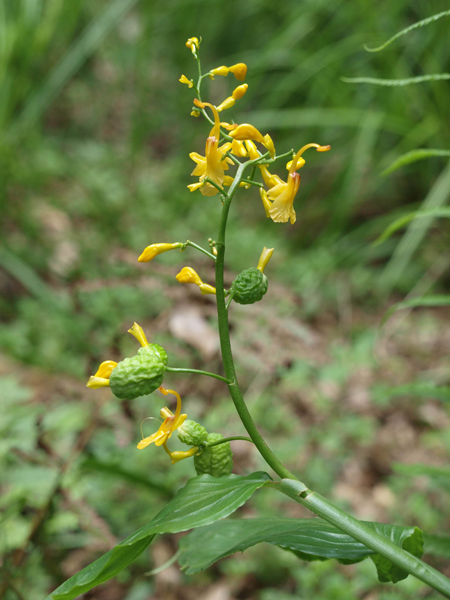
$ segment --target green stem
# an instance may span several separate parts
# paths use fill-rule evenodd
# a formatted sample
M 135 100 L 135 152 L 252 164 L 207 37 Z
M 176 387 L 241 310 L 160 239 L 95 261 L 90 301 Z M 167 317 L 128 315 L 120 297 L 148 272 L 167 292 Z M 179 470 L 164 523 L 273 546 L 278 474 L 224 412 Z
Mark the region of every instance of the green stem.
M 225 194 L 226 193 L 224 189 L 219 185 L 214 182 L 211 178 L 207 177 L 205 177 L 204 182 L 208 182 L 209 183 L 218 190 L 221 194 Z
M 392 542 L 387 538 L 376 533 L 366 525 L 342 510 L 316 492 L 307 489 L 302 482 L 290 480 L 284 480 L 280 482 L 268 484 L 310 510 L 317 515 L 352 537 L 377 553 L 389 559 L 398 566 L 441 593 L 450 599 L 450 579 L 429 565 Z
M 224 438 L 215 442 L 205 444 L 205 447 L 211 447 L 219 445 L 228 442 L 238 440 L 247 441 L 253 443 L 253 439 L 243 436 L 234 436 L 230 437 Z
M 248 166 L 252 165 L 254 161 L 249 161 L 240 165 L 228 193 L 224 199 L 218 237 L 216 246 L 218 251 L 216 263 L 216 290 L 219 334 L 224 368 L 226 376 L 232 383 L 228 384 L 230 394 L 240 417 L 249 435 L 263 457 L 273 470 L 282 478 L 296 478 L 282 464 L 269 447 L 258 430 L 248 410 L 238 384 L 234 364 L 231 347 L 228 319 L 228 313 L 225 303 L 224 280 L 224 265 L 226 229 L 229 210 L 232 198 L 242 178 L 244 171 Z
M 380 535 L 318 494 L 310 490 L 286 469 L 268 446 L 256 426 L 248 410 L 238 384 L 233 359 L 229 332 L 228 313 L 225 303 L 224 280 L 224 266 L 226 231 L 228 215 L 233 196 L 242 179 L 244 171 L 249 165 L 257 164 L 258 159 L 240 165 L 228 193 L 223 199 L 223 205 L 217 244 L 216 279 L 218 322 L 221 348 L 225 374 L 232 383 L 228 384 L 230 394 L 240 417 L 253 442 L 270 467 L 282 478 L 282 482 L 269 484 L 344 532 L 394 563 L 450 599 L 450 580 L 442 574 L 408 552 L 397 546 L 385 537 Z
M 189 373 L 205 375 L 219 380 L 224 382 L 231 385 L 231 380 L 216 374 L 210 372 L 188 368 L 176 368 L 166 367 L 164 371 L 175 373 Z
M 200 246 L 189 240 L 183 244 L 183 250 L 186 246 L 190 246 L 198 250 L 214 260 L 215 262 L 216 258 L 216 257 L 205 249 Z
M 250 179 L 243 178 L 241 181 L 241 182 L 249 184 L 255 186 L 260 187 L 264 187 L 264 185 L 262 183 L 254 181 Z

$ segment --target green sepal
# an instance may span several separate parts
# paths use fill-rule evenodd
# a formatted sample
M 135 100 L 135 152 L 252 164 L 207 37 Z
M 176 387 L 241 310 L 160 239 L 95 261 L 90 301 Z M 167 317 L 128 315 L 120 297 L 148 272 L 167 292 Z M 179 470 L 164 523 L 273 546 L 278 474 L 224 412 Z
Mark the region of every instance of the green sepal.
M 233 456 L 229 441 L 225 443 L 210 447 L 204 448 L 202 452 L 194 456 L 194 465 L 198 475 L 207 474 L 217 477 L 222 477 L 231 474 L 233 467 Z M 223 439 L 223 435 L 219 433 L 212 433 L 207 436 L 206 442 L 211 443 Z
M 121 399 L 133 399 L 141 396 L 150 394 L 162 385 L 164 374 L 168 359 L 167 354 L 161 346 L 155 343 L 153 343 L 139 349 L 137 355 L 125 359 L 117 364 L 113 370 L 109 379 L 111 390 L 115 396 Z
M 241 272 L 233 282 L 230 288 L 230 292 L 233 296 L 234 301 L 240 304 L 251 304 L 261 300 L 266 293 L 268 288 L 268 279 L 260 270 L 252 267 Z

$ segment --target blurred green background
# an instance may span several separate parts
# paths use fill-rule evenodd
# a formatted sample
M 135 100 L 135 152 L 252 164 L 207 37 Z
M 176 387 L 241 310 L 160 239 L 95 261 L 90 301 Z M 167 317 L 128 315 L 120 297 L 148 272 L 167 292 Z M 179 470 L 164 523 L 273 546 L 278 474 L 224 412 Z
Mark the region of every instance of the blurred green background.
M 106 391 L 86 391 L 85 382 L 101 361 L 135 353 L 136 343 L 125 332 L 135 320 L 171 354 L 171 365 L 220 370 L 213 300 L 174 281 L 182 265 L 194 266 L 205 281 L 213 283 L 213 267 L 193 250 L 165 254 L 146 266 L 135 259 L 148 243 L 192 240 L 203 245 L 217 233 L 220 202 L 186 190 L 193 164 L 188 152 L 203 152 L 208 125 L 190 116 L 193 93 L 177 81 L 182 73 L 193 78 L 197 69 L 185 42 L 189 36 L 203 37 L 201 52 L 204 69 L 241 62 L 248 64 L 248 93 L 226 116 L 270 133 L 279 152 L 314 142 L 333 146 L 329 154 L 308 153 L 296 205 L 296 225 L 277 225 L 266 219 L 257 190 L 241 191 L 233 204 L 228 235 L 228 283 L 240 269 L 256 264 L 263 245 L 276 247 L 267 272 L 271 285 L 263 303 L 231 309 L 235 358 L 252 414 L 277 452 L 303 480 L 361 518 L 421 526 L 430 536 L 448 530 L 449 455 L 449 309 L 419 309 L 378 327 L 386 308 L 407 296 L 448 292 L 448 223 L 442 220 L 428 228 L 413 226 L 375 248 L 371 243 L 395 218 L 419 208 L 428 197 L 444 205 L 450 193 L 450 172 L 444 157 L 419 161 L 384 177 L 381 172 L 401 154 L 419 147 L 449 149 L 450 87 L 446 81 L 392 88 L 341 82 L 341 77 L 401 78 L 449 70 L 448 18 L 406 35 L 377 55 L 366 52 L 362 44 L 377 45 L 413 22 L 449 8 L 448 1 L 353 2 L 238 0 L 197 1 L 101 0 L 0 0 L 0 318 L 0 425 L 1 553 L 0 599 L 40 600 L 61 582 L 151 518 L 195 470 L 189 460 L 169 468 L 166 455 L 154 447 L 138 453 L 139 424 L 146 416 L 157 416 L 164 400 L 158 394 L 128 402 L 116 400 Z M 177 598 L 285 600 L 296 598 L 389 600 L 437 596 L 411 578 L 395 586 L 379 585 L 371 562 L 346 567 L 332 562 L 304 563 L 285 551 L 264 545 L 218 563 L 206 573 L 187 577 L 174 565 L 154 576 L 147 573 L 166 562 L 176 551 L 176 536 L 164 536 L 113 581 L 83 597 L 102 600 Z M 243 433 L 222 383 L 175 374 L 165 382 L 182 393 L 189 416 L 226 435 Z M 300 509 L 263 490 L 241 512 L 242 516 L 269 515 L 309 516 Z M 234 444 L 237 474 L 265 468 L 253 449 L 241 442 Z M 203 98 L 219 104 L 236 85 L 231 76 L 206 83 Z M 431 536 L 425 559 L 450 574 L 448 546 Z

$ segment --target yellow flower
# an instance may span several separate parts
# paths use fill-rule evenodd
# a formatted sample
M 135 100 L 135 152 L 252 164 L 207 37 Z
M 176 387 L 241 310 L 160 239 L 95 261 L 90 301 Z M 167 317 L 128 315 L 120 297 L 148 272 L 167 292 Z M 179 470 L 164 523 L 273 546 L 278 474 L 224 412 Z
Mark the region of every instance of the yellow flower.
M 189 80 L 184 74 L 182 74 L 179 80 L 182 83 L 188 85 L 189 88 L 192 88 L 194 84 L 193 80 Z
M 103 387 L 110 387 L 109 380 L 110 376 L 113 370 L 117 365 L 118 363 L 114 361 L 109 360 L 101 363 L 95 375 L 90 377 L 86 386 L 92 389 L 97 389 Z
M 264 247 L 262 252 L 256 269 L 260 270 L 262 274 L 263 272 L 273 254 L 274 250 L 274 248 L 270 248 Z
M 190 48 L 193 54 L 196 55 L 196 50 L 199 48 L 200 42 L 197 37 L 192 37 L 187 40 L 186 45 L 187 48 Z
M 163 446 L 165 450 L 169 456 L 171 460 L 172 464 L 174 464 L 180 461 L 193 456 L 198 453 L 200 448 L 197 446 L 192 447 L 189 451 L 170 451 L 165 443 Z
M 150 245 L 147 247 L 145 249 L 139 257 L 138 260 L 140 262 L 148 262 L 160 254 L 183 246 L 184 245 L 180 242 L 176 243 L 159 243 Z
M 167 441 L 175 430 L 179 428 L 187 418 L 187 414 L 181 414 L 181 399 L 179 395 L 175 390 L 165 389 L 161 386 L 159 389 L 164 395 L 171 394 L 175 395 L 177 399 L 177 406 L 175 414 L 172 413 L 169 408 L 165 407 L 160 411 L 160 415 L 164 420 L 158 431 L 140 441 L 137 446 L 138 449 L 142 449 L 153 443 L 157 446 L 165 445 Z
M 230 136 L 237 140 L 243 141 L 252 140 L 256 141 L 264 145 L 270 153 L 272 157 L 275 155 L 275 150 L 273 142 L 268 133 L 264 136 L 253 126 L 249 124 L 242 124 L 229 133 Z
M 221 187 L 223 183 L 225 175 L 224 171 L 229 169 L 229 164 L 233 164 L 229 158 L 224 156 L 230 147 L 230 144 L 225 144 L 219 149 L 220 131 L 220 119 L 216 107 L 208 103 L 202 103 L 197 100 L 193 100 L 195 104 L 202 108 L 209 106 L 213 111 L 215 123 L 206 141 L 205 156 L 202 156 L 195 152 L 189 154 L 190 157 L 197 165 L 190 175 L 199 176 L 199 183 L 187 185 L 191 192 L 200 189 L 201 193 L 206 196 L 212 196 L 218 194 L 218 189 L 205 180 L 208 178 L 216 184 Z
M 215 68 L 210 71 L 210 75 L 213 79 L 215 75 L 222 76 L 227 76 L 229 72 L 233 73 L 236 78 L 241 81 L 245 79 L 247 71 L 247 66 L 243 63 L 239 63 L 230 67 L 222 66 Z
M 200 290 L 203 295 L 210 294 L 216 295 L 216 290 L 213 286 L 204 283 L 194 269 L 190 267 L 185 267 L 177 274 L 176 279 L 181 283 L 192 283 L 198 285 Z
M 293 205 L 294 200 L 299 188 L 301 178 L 297 171 L 306 163 L 301 156 L 304 151 L 311 147 L 315 147 L 317 151 L 322 152 L 330 150 L 330 146 L 321 146 L 317 144 L 307 144 L 298 151 L 293 160 L 288 163 L 289 171 L 286 183 L 276 175 L 272 175 L 264 165 L 259 166 L 266 185 L 270 188 L 265 195 L 261 191 L 261 195 L 266 213 L 274 222 L 286 223 L 289 219 L 292 225 L 296 220 L 296 214 Z M 268 202 L 273 204 L 268 205 Z
M 109 360 L 101 363 L 95 375 L 90 377 L 86 387 L 93 389 L 97 389 L 103 387 L 110 387 L 109 379 L 113 370 L 117 365 L 119 363 Z M 145 334 L 141 326 L 136 323 L 134 323 L 132 327 L 127 331 L 130 333 L 138 340 L 143 347 L 149 345 Z
M 227 98 L 217 107 L 217 111 L 220 112 L 233 106 L 234 106 L 236 100 L 241 99 L 246 93 L 248 88 L 248 84 L 244 84 L 237 87 L 233 92 L 231 96 Z
M 233 73 L 236 78 L 237 79 L 241 81 L 245 79 L 247 71 L 247 67 L 245 63 L 238 63 L 228 68 L 230 69 L 228 70 Z

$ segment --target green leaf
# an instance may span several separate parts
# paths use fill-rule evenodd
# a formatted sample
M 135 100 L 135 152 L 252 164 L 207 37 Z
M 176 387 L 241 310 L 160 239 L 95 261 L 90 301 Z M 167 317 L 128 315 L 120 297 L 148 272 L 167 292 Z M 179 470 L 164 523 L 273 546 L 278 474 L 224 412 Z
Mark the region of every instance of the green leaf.
M 372 245 L 376 246 L 384 242 L 392 236 L 396 231 L 405 226 L 412 221 L 416 219 L 434 217 L 450 218 L 450 207 L 443 207 L 441 208 L 435 208 L 427 210 L 417 211 L 408 214 L 398 219 L 389 225 L 385 230 Z
M 380 327 L 384 325 L 389 318 L 397 311 L 403 309 L 421 307 L 438 307 L 450 305 L 450 295 L 437 295 L 435 296 L 428 296 L 409 299 L 395 304 L 388 309 L 381 320 Z
M 241 551 L 261 542 L 266 542 L 291 551 L 304 560 L 324 560 L 333 558 L 348 564 L 358 562 L 370 555 L 376 564 L 380 581 L 398 581 L 407 577 L 407 573 L 398 568 L 390 561 L 379 556 L 364 545 L 321 519 L 308 519 L 260 518 L 262 519 L 227 520 L 210 526 L 197 529 L 181 540 L 179 545 L 181 554 L 179 560 L 180 566 L 189 575 L 205 569 L 218 560 L 236 552 Z M 423 549 L 422 532 L 417 528 L 366 522 L 365 524 L 397 545 L 420 557 Z
M 397 87 L 420 83 L 428 81 L 433 81 L 446 80 L 450 79 L 450 73 L 441 73 L 439 74 L 431 74 L 409 78 L 399 79 L 383 79 L 367 77 L 359 77 L 353 78 L 341 77 L 341 81 L 348 83 L 367 83 L 375 85 L 391 87 Z
M 406 165 L 411 163 L 431 157 L 441 156 L 448 157 L 450 156 L 450 150 L 432 149 L 423 149 L 419 148 L 408 152 L 402 155 L 394 161 L 395 162 L 384 170 L 383 169 L 382 175 L 385 176 Z
M 364 47 L 366 51 L 371 52 L 378 52 L 382 50 L 392 43 L 393 41 L 415 29 L 420 28 L 429 24 L 441 18 L 446 16 L 450 16 L 450 9 L 436 14 L 417 22 L 406 28 L 400 31 L 393 36 L 380 46 L 374 48 L 370 48 L 365 45 Z
M 234 475 L 218 478 L 208 475 L 204 475 L 191 479 L 161 511 L 156 515 L 152 521 L 135 532 L 114 548 L 69 579 L 49 595 L 45 600 L 71 600 L 113 577 L 137 558 L 152 541 L 156 534 L 181 532 L 195 527 L 208 525 L 231 514 L 247 501 L 254 492 L 271 479 L 265 472 L 257 472 L 245 477 Z

